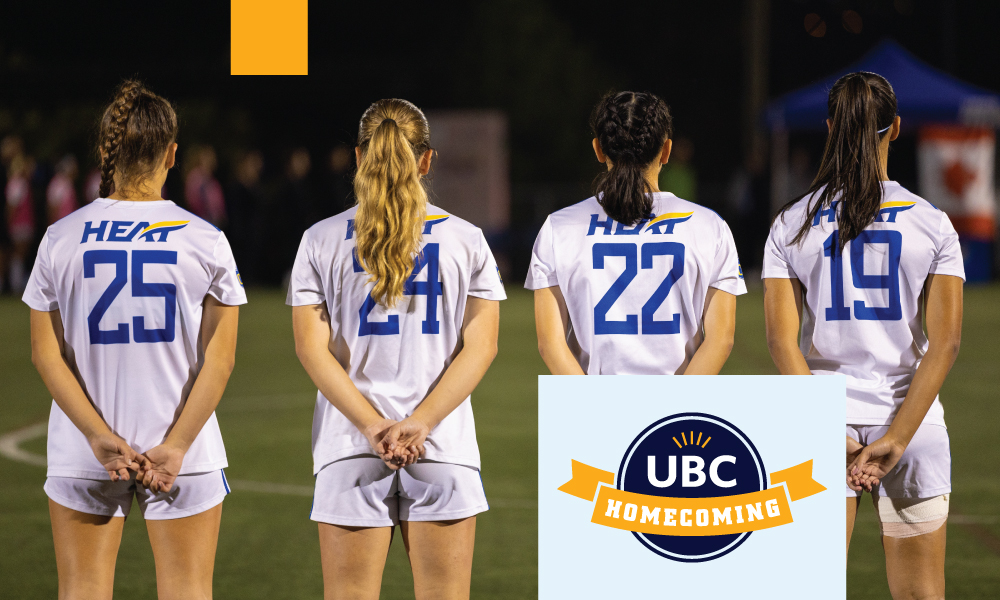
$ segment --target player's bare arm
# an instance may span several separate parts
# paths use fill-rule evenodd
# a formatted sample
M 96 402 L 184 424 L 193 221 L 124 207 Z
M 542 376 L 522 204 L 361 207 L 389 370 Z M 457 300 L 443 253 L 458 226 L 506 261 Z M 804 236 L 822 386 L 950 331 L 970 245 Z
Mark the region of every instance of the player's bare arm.
M 906 396 L 886 434 L 866 447 L 850 466 L 850 472 L 856 476 L 882 477 L 896 465 L 938 394 L 945 379 L 956 359 L 960 348 L 963 305 L 963 279 L 954 276 L 929 274 L 924 288 L 926 301 L 926 329 L 928 341 L 928 349 L 916 370 Z
M 567 344 L 567 332 L 569 328 L 569 315 L 565 300 L 558 285 L 535 290 L 534 299 L 535 319 L 539 353 L 552 375 L 585 375 L 583 370 Z
M 710 287 L 707 292 L 703 317 L 704 339 L 683 373 L 687 375 L 718 375 L 731 353 L 734 344 L 736 323 L 736 295 Z
M 239 307 L 224 305 L 212 296 L 206 296 L 202 316 L 201 336 L 205 360 L 181 412 L 162 444 L 145 452 L 146 463 L 140 473 L 142 484 L 154 491 L 169 492 L 180 471 L 184 456 L 215 410 L 222 397 L 235 364 Z
M 325 305 L 295 306 L 292 310 L 294 336 L 297 356 L 313 382 L 326 398 L 362 432 L 375 450 L 388 429 L 397 422 L 379 414 L 358 390 L 342 366 L 329 350 L 330 336 L 330 318 Z M 399 467 L 387 460 L 391 468 Z
M 496 356 L 498 349 L 499 319 L 499 302 L 470 296 L 467 303 L 462 328 L 462 347 L 455 359 L 448 367 L 438 383 L 410 416 L 391 427 L 380 443 L 380 454 L 396 453 L 397 449 L 418 449 L 419 455 L 413 456 L 411 450 L 401 456 L 415 461 L 423 452 L 423 445 L 427 435 L 468 397 L 479 383 Z
M 32 361 L 58 406 L 63 410 L 73 423 L 86 437 L 98 461 L 103 465 L 112 481 L 129 479 L 128 470 L 137 471 L 145 460 L 120 437 L 112 432 L 93 406 L 67 362 L 63 346 L 63 326 L 59 310 L 46 312 L 30 309 Z

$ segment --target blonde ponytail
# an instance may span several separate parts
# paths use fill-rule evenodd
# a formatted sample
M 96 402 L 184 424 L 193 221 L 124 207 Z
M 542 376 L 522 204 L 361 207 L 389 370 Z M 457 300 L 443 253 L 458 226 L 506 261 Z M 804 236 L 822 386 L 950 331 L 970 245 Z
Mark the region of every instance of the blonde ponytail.
M 378 101 L 367 110 L 361 120 L 358 144 L 362 154 L 354 181 L 354 189 L 358 207 L 354 224 L 357 258 L 375 284 L 370 297 L 383 307 L 393 307 L 403 295 L 406 281 L 412 272 L 415 258 L 419 250 L 426 213 L 427 195 L 420 178 L 418 160 L 429 148 L 429 129 L 423 113 L 414 105 L 404 100 L 392 99 Z

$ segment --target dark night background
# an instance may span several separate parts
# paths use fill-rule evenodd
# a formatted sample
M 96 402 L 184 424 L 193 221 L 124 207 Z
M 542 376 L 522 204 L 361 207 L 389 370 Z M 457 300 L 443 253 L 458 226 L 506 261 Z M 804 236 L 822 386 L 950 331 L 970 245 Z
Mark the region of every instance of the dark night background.
M 313 194 L 321 205 L 330 149 L 339 143 L 353 145 L 357 120 L 370 102 L 383 97 L 405 97 L 425 110 L 456 108 L 497 108 L 508 115 L 513 209 L 511 232 L 500 241 L 514 257 L 514 277 L 523 276 L 524 256 L 545 213 L 584 198 L 599 167 L 592 155 L 587 121 L 592 106 L 609 88 L 645 90 L 661 95 L 673 109 L 676 134 L 692 139 L 700 202 L 725 214 L 725 188 L 750 151 L 744 59 L 748 1 L 631 2 L 496 0 L 461 3 L 377 3 L 311 2 L 309 20 L 309 76 L 302 77 L 229 76 L 229 3 L 142 3 L 119 1 L 3 2 L 0 14 L 0 136 L 17 132 L 40 166 L 50 165 L 68 151 L 78 156 L 84 175 L 94 164 L 95 127 L 99 111 L 123 77 L 135 76 L 177 104 L 181 120 L 180 149 L 209 143 L 219 151 L 219 180 L 226 184 L 235 157 L 252 147 L 263 151 L 265 181 L 279 178 L 291 149 L 302 146 L 311 153 Z M 1000 90 L 999 2 L 988 0 L 770 0 L 768 17 L 766 90 L 770 99 L 816 80 L 856 60 L 885 37 L 892 37 L 929 64 L 989 90 Z M 891 167 L 904 185 L 915 180 L 915 143 L 903 136 Z M 823 137 L 804 134 L 791 142 L 810 146 L 815 163 Z M 823 37 L 812 36 L 803 23 L 810 13 L 824 20 Z M 841 20 L 848 9 L 861 18 L 860 34 L 849 32 Z M 182 197 L 181 174 L 171 173 L 170 197 Z M 323 217 L 331 208 L 309 214 Z

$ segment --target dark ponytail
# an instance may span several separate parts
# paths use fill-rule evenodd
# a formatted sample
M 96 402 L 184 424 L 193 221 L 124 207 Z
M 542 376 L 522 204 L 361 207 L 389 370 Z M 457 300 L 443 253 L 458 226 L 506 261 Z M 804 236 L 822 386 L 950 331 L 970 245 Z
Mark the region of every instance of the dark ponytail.
M 101 181 L 99 193 L 101 197 L 107 197 L 115 191 L 114 179 L 117 175 L 124 192 L 151 175 L 162 158 L 168 146 L 177 139 L 177 119 L 175 111 L 168 101 L 148 90 L 139 81 L 127 80 L 118 88 L 112 101 L 105 109 L 100 124 L 99 156 L 101 163 Z
M 650 93 L 620 92 L 607 94 L 595 108 L 591 118 L 591 128 L 602 150 L 612 166 L 596 178 L 594 188 L 596 198 L 609 217 L 622 224 L 632 226 L 648 216 L 652 209 L 652 189 L 645 177 L 645 171 L 660 156 L 664 142 L 672 135 L 672 121 L 668 106 L 658 97 Z
M 839 252 L 876 219 L 884 194 L 879 157 L 879 147 L 882 137 L 889 134 L 897 112 L 897 101 L 891 85 L 883 76 L 867 72 L 857 72 L 840 77 L 830 90 L 828 101 L 830 129 L 818 173 L 809 190 L 783 207 L 779 216 L 801 199 L 821 191 L 808 207 L 807 216 L 792 241 L 796 245 L 807 234 L 820 210 L 828 209 L 838 194 L 840 199 L 836 208 L 839 234 Z

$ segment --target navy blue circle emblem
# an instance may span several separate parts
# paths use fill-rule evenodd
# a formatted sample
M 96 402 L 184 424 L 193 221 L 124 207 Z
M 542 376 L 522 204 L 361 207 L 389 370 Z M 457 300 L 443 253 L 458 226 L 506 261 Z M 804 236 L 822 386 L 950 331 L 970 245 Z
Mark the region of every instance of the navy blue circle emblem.
M 767 482 L 766 470 L 757 449 L 746 435 L 731 423 L 711 415 L 699 413 L 683 413 L 670 416 L 653 423 L 638 435 L 626 451 L 617 475 L 616 487 L 620 490 L 654 496 L 680 498 L 708 498 L 757 492 L 765 489 Z M 651 551 L 669 559 L 682 562 L 701 562 L 715 559 L 731 552 L 746 540 L 752 532 L 712 536 L 668 536 L 633 532 L 634 536 Z

